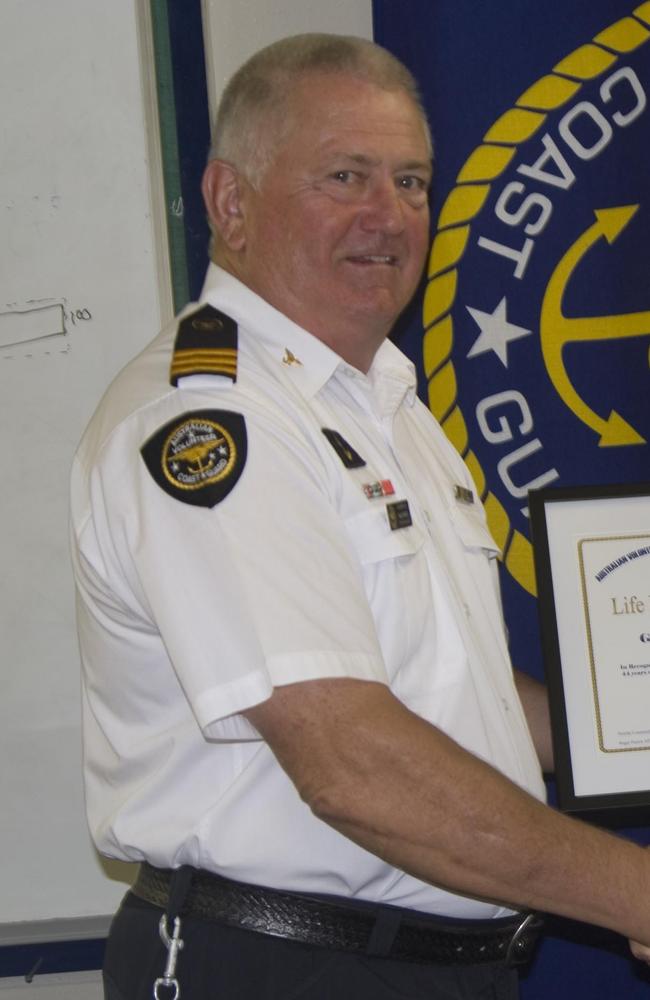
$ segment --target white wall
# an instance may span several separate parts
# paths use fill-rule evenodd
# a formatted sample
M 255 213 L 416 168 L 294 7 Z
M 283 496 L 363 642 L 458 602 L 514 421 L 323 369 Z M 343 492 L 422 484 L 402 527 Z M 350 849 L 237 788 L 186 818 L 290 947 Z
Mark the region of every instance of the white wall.
M 237 68 L 258 49 L 286 35 L 315 31 L 350 34 L 372 39 L 372 0 L 202 0 L 210 107 L 212 119 L 220 95 L 226 82 Z
M 0 897 L 0 943 L 13 925 L 30 934 L 27 923 L 104 915 L 114 910 L 126 886 L 108 879 L 91 846 L 84 815 L 80 760 L 79 658 L 74 617 L 74 594 L 68 555 L 68 478 L 74 447 L 109 380 L 159 329 L 163 312 L 162 273 L 156 266 L 158 245 L 153 221 L 165 213 L 154 209 L 152 177 L 159 172 L 149 154 L 148 135 L 157 129 L 156 115 L 147 113 L 143 93 L 151 93 L 153 78 L 145 50 L 151 46 L 146 4 L 136 0 L 108 4 L 102 0 L 1 0 L 0 89 L 3 98 L 0 227 L 0 451 L 3 471 L 0 492 L 0 760 L 0 855 L 3 864 Z

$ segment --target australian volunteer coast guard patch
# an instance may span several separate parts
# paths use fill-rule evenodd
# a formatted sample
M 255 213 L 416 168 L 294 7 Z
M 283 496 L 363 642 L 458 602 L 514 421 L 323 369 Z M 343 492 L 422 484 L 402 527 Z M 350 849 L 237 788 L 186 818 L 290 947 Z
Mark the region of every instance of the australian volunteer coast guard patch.
M 157 431 L 141 448 L 141 454 L 153 478 L 169 495 L 182 502 L 198 506 L 213 507 L 224 499 L 237 483 L 245 465 L 247 449 L 247 438 L 244 418 L 241 414 L 223 410 L 198 410 L 179 415 Z

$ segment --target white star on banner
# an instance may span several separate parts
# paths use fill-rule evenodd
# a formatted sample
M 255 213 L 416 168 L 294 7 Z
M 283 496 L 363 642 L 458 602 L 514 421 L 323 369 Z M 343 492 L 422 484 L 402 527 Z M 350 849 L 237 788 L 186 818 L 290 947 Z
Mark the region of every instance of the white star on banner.
M 494 351 L 504 366 L 508 368 L 507 346 L 510 342 L 531 334 L 532 331 L 508 322 L 506 316 L 507 303 L 505 295 L 491 314 L 468 306 L 466 308 L 479 327 L 481 332 L 468 353 L 466 357 L 472 357 L 490 350 Z

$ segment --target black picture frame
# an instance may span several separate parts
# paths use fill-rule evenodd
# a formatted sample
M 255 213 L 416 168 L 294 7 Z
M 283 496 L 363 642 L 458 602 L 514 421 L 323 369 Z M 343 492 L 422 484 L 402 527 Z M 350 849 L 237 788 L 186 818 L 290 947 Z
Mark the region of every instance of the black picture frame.
M 534 556 L 542 650 L 550 702 L 558 806 L 562 811 L 610 827 L 650 824 L 650 637 L 650 612 L 650 482 L 589 486 L 549 487 L 529 493 L 529 509 Z M 614 736 L 606 735 L 602 715 L 607 715 L 613 702 L 620 716 L 628 698 L 630 714 L 637 718 L 643 704 L 647 705 L 648 727 L 626 730 L 609 727 Z M 628 649 L 638 625 L 640 662 L 614 663 L 613 656 L 600 656 L 598 642 L 610 654 L 618 639 L 611 638 L 614 627 L 623 638 L 622 648 Z M 592 601 L 591 591 L 603 584 L 622 586 L 627 574 L 635 583 L 648 576 L 642 595 L 607 596 L 607 591 Z M 620 555 L 605 562 L 599 573 L 593 574 L 587 559 L 614 552 L 619 545 Z M 607 689 L 598 691 L 604 677 Z M 645 701 L 635 697 L 642 692 Z

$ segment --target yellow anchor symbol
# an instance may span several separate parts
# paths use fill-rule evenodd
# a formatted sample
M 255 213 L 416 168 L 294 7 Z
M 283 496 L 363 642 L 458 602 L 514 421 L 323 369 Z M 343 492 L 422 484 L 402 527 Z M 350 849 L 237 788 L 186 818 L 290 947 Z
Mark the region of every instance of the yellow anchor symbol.
M 565 343 L 579 341 L 590 341 L 636 337 L 650 334 L 650 310 L 617 315 L 577 318 L 566 318 L 562 312 L 562 299 L 569 280 L 584 256 L 600 237 L 604 237 L 611 245 L 630 221 L 640 206 L 632 205 L 595 210 L 596 221 L 575 242 L 564 255 L 554 270 L 547 287 L 542 304 L 540 324 L 540 339 L 545 366 L 553 384 L 560 397 L 570 410 L 586 425 L 599 434 L 599 447 L 645 444 L 645 439 L 613 409 L 607 418 L 600 416 L 586 404 L 573 387 L 563 362 L 562 354 Z

